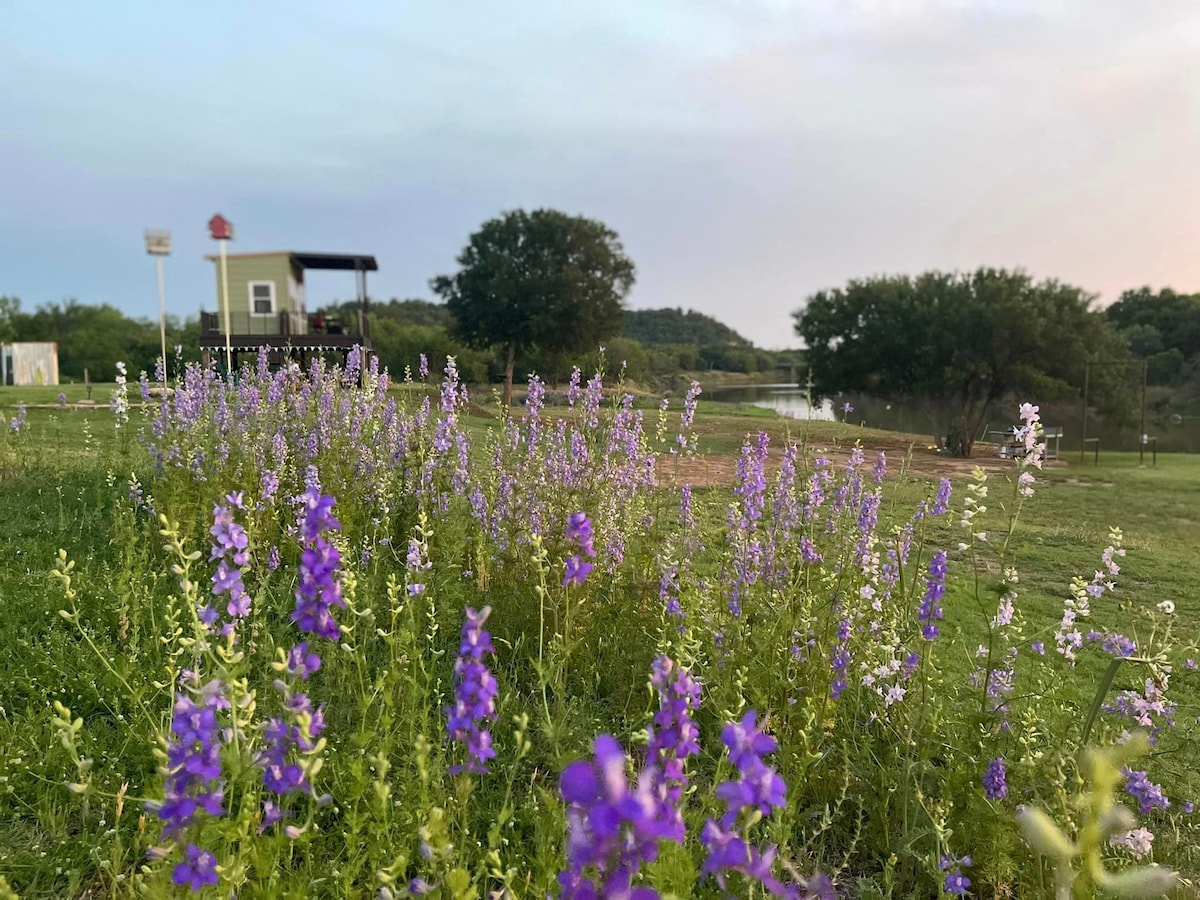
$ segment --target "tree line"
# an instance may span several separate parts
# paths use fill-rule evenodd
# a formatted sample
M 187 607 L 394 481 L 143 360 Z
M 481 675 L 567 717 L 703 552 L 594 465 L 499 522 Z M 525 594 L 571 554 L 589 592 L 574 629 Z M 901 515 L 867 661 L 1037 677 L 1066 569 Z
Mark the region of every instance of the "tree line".
M 372 349 L 393 373 L 417 369 L 421 354 L 433 362 L 453 354 L 466 381 L 502 381 L 507 403 L 517 373 L 537 372 L 549 381 L 567 379 L 574 363 L 591 364 L 603 344 L 610 370 L 624 365 L 626 378 L 635 382 L 705 370 L 748 373 L 771 373 L 779 355 L 759 349 L 727 326 L 701 313 L 679 309 L 626 311 L 624 301 L 635 280 L 635 268 L 613 231 L 600 222 L 551 210 L 513 211 L 484 223 L 458 256 L 459 271 L 431 279 L 430 287 L 443 303 L 411 298 L 373 305 L 370 312 Z M 157 322 L 129 317 L 111 305 L 90 306 L 70 300 L 25 312 L 16 298 L 0 298 L 0 340 L 58 342 L 62 378 L 108 380 L 118 359 L 126 362 L 131 371 L 153 371 L 160 350 Z M 197 358 L 199 330 L 196 320 L 168 320 L 168 346 L 183 346 L 185 360 Z M 352 303 L 329 306 L 320 311 L 353 320 L 356 313 Z
M 161 351 L 159 322 L 131 317 L 110 304 L 90 305 L 71 299 L 55 303 L 47 303 L 27 312 L 17 297 L 0 296 L 0 342 L 55 342 L 58 346 L 60 380 L 82 382 L 86 376 L 93 381 L 104 382 L 113 380 L 116 361 L 124 361 L 132 374 L 142 371 L 153 373 Z M 167 349 L 174 365 L 175 347 L 181 347 L 184 360 L 199 360 L 199 324 L 197 319 L 182 320 L 173 316 L 167 316 Z
M 548 209 L 510 211 L 482 224 L 458 254 L 456 272 L 432 278 L 429 286 L 442 303 L 412 298 L 374 305 L 371 310 L 372 347 L 391 372 L 416 369 L 422 353 L 432 362 L 453 354 L 468 382 L 503 381 L 506 403 L 518 373 L 537 372 L 549 380 L 566 379 L 575 363 L 590 364 L 602 344 L 610 367 L 625 363 L 627 378 L 637 381 L 695 371 L 772 372 L 779 363 L 795 365 L 802 379 L 811 367 L 817 394 L 861 393 L 911 405 L 926 412 L 935 433 L 950 451 L 968 455 L 989 405 L 1019 396 L 1050 402 L 1078 396 L 1086 368 L 1098 411 L 1120 417 L 1135 407 L 1130 373 L 1142 361 L 1158 402 L 1187 410 L 1200 406 L 1200 295 L 1145 288 L 1127 291 L 1106 310 L 1097 309 L 1096 296 L 1079 287 L 1006 269 L 876 276 L 814 293 L 794 312 L 795 330 L 807 347 L 803 352 L 767 353 L 712 317 L 683 309 L 627 310 L 624 303 L 637 274 L 616 233 L 601 222 Z M 117 360 L 125 360 L 132 371 L 153 370 L 158 353 L 158 323 L 129 317 L 111 305 L 90 306 L 70 300 L 25 312 L 16 298 L 0 297 L 0 341 L 57 341 L 63 379 L 108 379 Z M 198 323 L 170 319 L 167 344 L 182 345 L 185 360 L 198 356 Z
M 843 287 L 816 292 L 794 313 L 796 334 L 804 338 L 818 393 L 857 392 L 911 405 L 925 413 L 939 439 L 952 452 L 968 457 L 989 406 L 999 401 L 1030 398 L 1050 402 L 1077 398 L 1086 375 L 1098 412 L 1127 422 L 1138 403 L 1136 395 L 1143 361 L 1148 383 L 1173 388 L 1157 394 L 1158 403 L 1183 408 L 1200 403 L 1200 296 L 1144 288 L 1125 292 L 1108 310 L 1096 309 L 1096 295 L 1053 279 L 1038 281 L 1023 271 L 983 268 L 971 273 L 927 272 L 917 276 L 884 276 L 853 280 Z

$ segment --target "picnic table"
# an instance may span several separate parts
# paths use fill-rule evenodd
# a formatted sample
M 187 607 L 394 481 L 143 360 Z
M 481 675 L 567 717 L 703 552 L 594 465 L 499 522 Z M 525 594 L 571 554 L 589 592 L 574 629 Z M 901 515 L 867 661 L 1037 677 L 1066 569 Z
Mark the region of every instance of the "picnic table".
M 1003 430 L 990 430 L 986 432 L 986 437 L 989 443 L 997 443 L 1000 447 L 999 454 L 1001 458 L 1020 458 L 1024 456 L 1026 451 L 1024 441 L 1017 438 L 1018 430 L 1015 425 Z M 1064 434 L 1064 428 L 1057 426 L 1043 427 L 1042 436 L 1045 447 L 1044 459 L 1059 459 L 1060 441 Z
M 989 443 L 999 444 L 999 454 L 1001 458 L 1016 458 L 1023 455 L 1025 450 L 1024 442 L 1016 437 L 1017 430 L 1014 426 L 1004 430 L 990 430 L 986 432 L 986 437 Z

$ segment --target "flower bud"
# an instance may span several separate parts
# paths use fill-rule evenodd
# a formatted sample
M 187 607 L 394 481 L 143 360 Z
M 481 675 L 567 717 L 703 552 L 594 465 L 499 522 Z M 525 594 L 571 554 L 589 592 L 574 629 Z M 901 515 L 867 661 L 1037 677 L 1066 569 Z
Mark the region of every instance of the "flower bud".
M 1022 806 L 1017 809 L 1016 816 L 1018 824 L 1027 843 L 1037 853 L 1059 859 L 1065 859 L 1075 855 L 1077 851 L 1074 845 L 1043 810 L 1034 807 Z
M 1106 892 L 1127 900 L 1158 897 L 1170 892 L 1177 884 L 1176 874 L 1172 870 L 1156 865 L 1150 865 L 1126 870 L 1118 873 L 1105 876 L 1100 885 Z

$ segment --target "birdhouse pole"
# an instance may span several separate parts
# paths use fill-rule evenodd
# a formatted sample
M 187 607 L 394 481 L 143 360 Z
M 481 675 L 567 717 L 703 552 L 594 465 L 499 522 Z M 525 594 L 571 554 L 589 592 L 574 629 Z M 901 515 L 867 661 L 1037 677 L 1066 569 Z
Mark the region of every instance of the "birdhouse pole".
M 226 369 L 227 377 L 232 377 L 231 332 L 230 325 L 230 310 L 226 252 L 226 243 L 233 238 L 233 229 L 232 224 L 218 213 L 210 219 L 209 226 L 211 237 L 219 241 L 220 267 L 222 288 L 221 295 L 221 303 L 223 307 L 223 315 L 226 350 Z
M 147 253 L 154 256 L 156 260 L 158 295 L 160 310 L 160 333 L 161 347 L 162 385 L 165 397 L 167 382 L 167 355 L 165 335 L 165 298 L 163 268 L 163 258 L 171 252 L 171 241 L 170 232 L 165 230 L 148 230 L 144 233 Z

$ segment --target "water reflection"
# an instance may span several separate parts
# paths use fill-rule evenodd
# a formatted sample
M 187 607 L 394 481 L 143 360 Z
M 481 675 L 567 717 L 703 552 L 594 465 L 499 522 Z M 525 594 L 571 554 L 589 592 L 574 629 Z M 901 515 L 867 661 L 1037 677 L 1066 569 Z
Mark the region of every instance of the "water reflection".
M 805 390 L 794 384 L 762 384 L 754 385 L 715 387 L 705 392 L 714 401 L 755 406 L 774 410 L 783 415 L 798 419 L 826 421 L 834 421 L 838 419 L 833 402 L 827 399 L 819 402 L 810 407 Z
M 934 443 L 933 429 L 928 417 L 915 408 L 891 404 L 876 398 L 854 396 L 822 401 L 810 408 L 803 388 L 793 384 L 764 384 L 760 385 L 722 386 L 706 389 L 705 396 L 719 402 L 751 405 L 774 410 L 791 418 L 827 421 L 842 420 L 881 429 L 928 437 Z M 1146 432 L 1156 438 L 1158 452 L 1200 452 L 1200 418 L 1161 414 L 1148 409 Z M 1141 432 L 1135 419 L 1122 425 L 1097 421 L 1089 415 L 1087 436 L 1100 438 L 1102 451 L 1137 452 Z M 1042 404 L 1042 419 L 1045 426 L 1063 427 L 1062 450 L 1079 452 L 1081 427 L 1079 406 L 1072 404 Z M 979 438 L 991 430 L 1002 430 L 1016 424 L 1016 408 L 1006 404 L 997 404 L 988 410 Z M 847 401 L 853 406 L 852 412 L 845 414 L 842 408 Z

